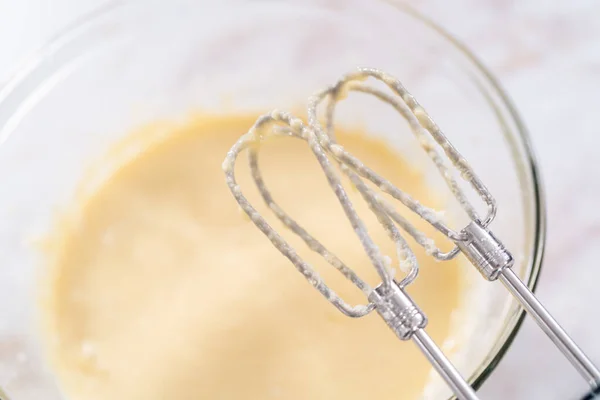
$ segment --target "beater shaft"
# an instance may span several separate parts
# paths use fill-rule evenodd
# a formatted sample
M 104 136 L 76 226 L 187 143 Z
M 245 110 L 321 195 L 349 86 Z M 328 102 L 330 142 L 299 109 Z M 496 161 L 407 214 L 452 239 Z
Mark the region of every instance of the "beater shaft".
M 499 279 L 510 292 L 533 318 L 540 327 L 571 363 L 584 379 L 588 382 L 592 389 L 600 388 L 600 371 L 577 345 L 534 295 L 520 279 L 512 269 L 507 268 L 499 275 Z
M 575 343 L 535 296 L 519 278 L 512 269 L 514 258 L 499 240 L 486 228 L 476 222 L 472 222 L 460 232 L 467 239 L 455 242 L 461 251 L 488 281 L 500 280 L 508 290 L 534 319 L 541 328 L 587 382 L 594 389 L 600 386 L 600 371 Z
M 478 400 L 474 390 L 467 382 L 434 342 L 425 330 L 428 321 L 426 317 L 408 294 L 395 280 L 388 289 L 383 284 L 375 288 L 368 299 L 376 305 L 376 310 L 396 335 L 402 340 L 412 339 L 434 368 L 445 381 L 459 400 Z
M 474 390 L 464 379 L 455 367 L 450 362 L 430 337 L 423 329 L 419 329 L 413 334 L 412 339 L 438 373 L 445 381 L 459 400 L 479 400 Z

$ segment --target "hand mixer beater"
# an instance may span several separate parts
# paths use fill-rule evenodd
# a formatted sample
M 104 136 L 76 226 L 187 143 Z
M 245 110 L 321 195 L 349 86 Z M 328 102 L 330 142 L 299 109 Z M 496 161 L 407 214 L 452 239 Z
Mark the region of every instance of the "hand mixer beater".
M 228 186 L 242 209 L 271 242 L 326 299 L 346 316 L 359 318 L 375 310 L 402 341 L 412 339 L 459 399 L 478 399 L 474 391 L 426 333 L 427 318 L 404 289 L 416 279 L 419 270 L 416 258 L 400 231 L 404 231 L 431 256 L 441 261 L 452 259 L 461 251 L 487 281 L 500 280 L 568 359 L 594 390 L 600 386 L 600 372 L 553 318 L 511 268 L 514 258 L 488 228 L 495 216 L 497 207 L 493 197 L 469 165 L 426 112 L 397 79 L 377 69 L 362 68 L 343 77 L 335 84 L 309 98 L 307 123 L 286 112 L 276 110 L 261 116 L 245 135 L 230 149 L 223 164 Z M 434 210 L 423 205 L 371 169 L 336 142 L 334 128 L 334 115 L 337 104 L 351 90 L 371 95 L 393 107 L 408 123 L 413 133 L 442 176 L 445 182 L 471 221 L 459 232 L 448 227 Z M 291 136 L 307 142 L 382 282 L 373 289 L 349 267 L 286 213 L 275 201 L 266 186 L 259 168 L 260 143 L 270 136 Z M 281 222 L 365 294 L 369 303 L 362 305 L 350 305 L 340 298 L 256 210 L 243 194 L 236 180 L 234 170 L 236 159 L 243 151 L 247 151 L 252 177 L 264 202 Z M 345 175 L 364 200 L 395 245 L 400 268 L 407 273 L 399 282 L 395 280 L 387 258 L 373 241 L 343 187 L 338 171 Z M 406 219 L 377 190 L 385 193 L 401 203 L 456 244 L 452 251 L 444 252 L 429 238 Z M 486 204 L 487 214 L 481 218 L 460 186 L 453 172 L 453 166 Z M 382 82 L 389 89 L 389 93 L 364 82 L 370 78 Z M 324 102 L 325 106 L 324 124 L 317 117 L 318 106 Z

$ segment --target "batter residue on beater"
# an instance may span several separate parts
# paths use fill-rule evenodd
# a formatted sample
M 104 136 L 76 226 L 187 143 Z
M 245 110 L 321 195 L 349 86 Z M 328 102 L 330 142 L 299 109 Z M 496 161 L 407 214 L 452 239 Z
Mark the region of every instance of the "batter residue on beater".
M 163 400 L 167 398 L 182 400 L 213 399 L 223 400 L 302 399 L 416 399 L 425 385 L 430 367 L 413 344 L 400 342 L 376 314 L 355 321 L 342 315 L 317 293 L 239 211 L 224 181 L 221 165 L 225 152 L 255 120 L 247 116 L 200 117 L 180 127 L 125 163 L 92 194 L 73 206 L 78 209 L 77 223 L 63 226 L 53 233 L 51 278 L 45 281 L 44 334 L 51 363 L 69 400 Z M 269 187 L 283 208 L 364 277 L 375 273 L 308 147 L 293 138 L 267 142 L 259 160 Z M 436 265 L 415 246 L 422 270 L 410 292 L 431 320 L 428 331 L 440 345 L 448 334 L 451 311 L 458 306 L 460 282 L 459 268 L 451 265 Z M 432 197 L 419 176 L 382 142 L 355 132 L 336 132 L 340 143 L 377 171 L 419 198 Z M 363 294 L 343 280 L 342 276 L 309 251 L 302 254 L 340 295 L 356 303 L 365 301 Z M 371 233 L 386 254 L 394 255 L 394 248 L 377 221 L 366 218 Z M 247 171 L 239 170 L 239 181 L 261 212 L 261 203 Z M 360 216 L 371 216 L 357 193 L 351 193 Z M 298 251 L 306 246 L 287 235 Z

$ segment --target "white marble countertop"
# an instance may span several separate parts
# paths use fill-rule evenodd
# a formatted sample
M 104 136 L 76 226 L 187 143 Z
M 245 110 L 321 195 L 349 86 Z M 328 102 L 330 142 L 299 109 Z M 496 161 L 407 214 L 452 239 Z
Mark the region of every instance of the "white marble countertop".
M 600 0 L 549 1 L 545 0 L 454 0 L 451 5 L 445 0 L 416 0 L 412 3 L 453 33 L 474 51 L 498 78 L 516 104 L 530 132 L 540 164 L 547 195 L 548 217 L 548 238 L 544 265 L 538 292 L 540 298 L 574 338 L 596 362 L 600 364 L 600 297 L 597 290 L 600 271 L 596 265 L 600 239 L 600 160 L 597 156 L 600 143 L 600 113 L 597 108 L 600 103 Z M 532 321 L 527 319 L 508 354 L 481 390 L 482 399 L 567 399 L 584 390 L 585 385 Z M 24 57 L 42 44 L 53 33 L 80 14 L 96 7 L 101 0 L 0 0 L 0 85 Z

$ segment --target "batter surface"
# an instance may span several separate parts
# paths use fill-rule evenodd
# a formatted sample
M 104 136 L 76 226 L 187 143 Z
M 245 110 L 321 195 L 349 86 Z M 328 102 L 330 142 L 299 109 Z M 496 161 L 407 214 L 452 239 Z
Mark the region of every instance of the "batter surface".
M 253 123 L 254 117 L 201 117 L 175 129 L 124 164 L 92 194 L 79 202 L 77 222 L 62 226 L 55 233 L 50 279 L 45 279 L 44 330 L 49 357 L 68 400 L 196 400 L 200 399 L 241 400 L 278 399 L 293 400 L 416 399 L 424 388 L 430 367 L 411 342 L 400 342 L 375 313 L 357 321 L 344 316 L 320 296 L 239 210 L 225 183 L 221 165 L 227 150 Z M 269 141 L 261 155 L 261 168 L 274 197 L 300 223 L 374 285 L 376 275 L 308 147 L 294 138 Z M 439 344 L 448 336 L 450 313 L 458 304 L 461 281 L 458 268 L 451 263 L 437 264 L 417 249 L 422 272 L 409 291 L 431 320 L 427 330 Z M 432 198 L 418 175 L 383 143 L 355 132 L 339 133 L 338 141 L 373 168 L 420 199 Z M 290 233 L 288 239 L 338 293 L 355 302 L 365 302 L 362 294 L 311 252 Z M 351 193 L 374 238 L 388 255 L 394 255 L 393 246 L 356 193 Z M 261 204 L 243 160 L 239 163 L 238 180 L 263 215 L 270 215 Z M 275 228 L 284 229 L 273 219 Z

